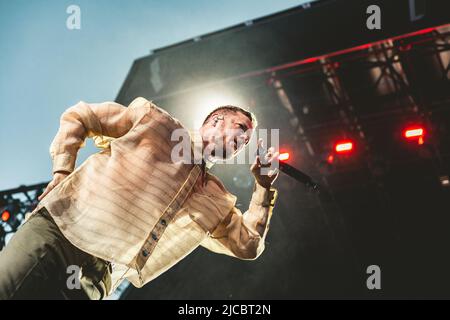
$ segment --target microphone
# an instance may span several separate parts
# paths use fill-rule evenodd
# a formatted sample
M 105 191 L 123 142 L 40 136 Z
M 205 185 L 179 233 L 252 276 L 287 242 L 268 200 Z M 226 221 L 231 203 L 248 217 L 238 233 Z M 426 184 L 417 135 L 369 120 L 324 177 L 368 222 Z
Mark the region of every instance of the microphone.
M 318 183 L 314 182 L 312 178 L 306 174 L 290 165 L 282 161 L 279 161 L 279 170 L 298 181 L 304 184 L 310 190 L 317 193 L 320 192 L 320 187 Z

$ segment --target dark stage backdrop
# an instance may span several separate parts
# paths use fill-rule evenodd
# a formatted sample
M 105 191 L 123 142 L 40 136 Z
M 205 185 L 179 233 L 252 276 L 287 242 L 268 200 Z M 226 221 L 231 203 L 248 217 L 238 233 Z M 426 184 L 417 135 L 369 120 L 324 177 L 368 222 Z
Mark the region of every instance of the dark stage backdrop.
M 327 189 L 319 196 L 308 193 L 302 185 L 283 175 L 278 180 L 279 197 L 273 216 L 265 251 L 257 261 L 243 261 L 212 253 L 200 248 L 167 272 L 141 289 L 130 289 L 124 296 L 128 299 L 284 299 L 307 298 L 449 298 L 450 274 L 450 191 L 441 181 L 450 174 L 449 29 L 448 1 L 393 1 L 337 0 L 316 2 L 157 50 L 134 62 L 116 100 L 126 105 L 139 95 L 150 99 L 183 122 L 190 123 L 197 111 L 194 101 L 211 90 L 232 92 L 257 114 L 261 128 L 280 128 L 280 145 L 292 153 L 291 164 L 309 173 Z M 251 193 L 247 165 L 218 165 L 214 170 L 231 192 L 239 196 L 238 205 L 245 212 Z M 356 140 L 357 151 L 350 157 L 327 163 L 335 138 L 343 136 Z M 421 122 L 429 133 L 423 145 L 405 143 L 399 134 L 403 125 Z M 366 28 L 367 6 L 376 4 L 382 9 L 382 30 L 371 30 Z M 366 267 L 377 264 L 381 269 L 381 290 L 368 290 Z

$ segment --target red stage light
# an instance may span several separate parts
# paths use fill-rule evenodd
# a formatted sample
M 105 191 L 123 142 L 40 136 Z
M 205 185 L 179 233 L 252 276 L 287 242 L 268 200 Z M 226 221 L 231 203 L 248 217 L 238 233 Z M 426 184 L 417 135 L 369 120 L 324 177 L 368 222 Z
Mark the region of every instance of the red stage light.
M 353 149 L 353 142 L 351 141 L 345 140 L 347 141 L 342 141 L 338 142 L 335 146 L 335 149 L 336 153 L 342 154 L 343 153 L 348 153 L 352 151 Z
M 435 31 L 436 29 L 435 27 L 431 27 L 431 28 L 424 29 L 416 32 L 411 35 L 421 35 Z
M 327 162 L 330 164 L 332 164 L 334 160 L 334 157 L 331 153 L 327 158 Z
M 419 126 L 413 126 L 415 127 L 410 127 L 405 129 L 403 132 L 403 137 L 409 140 L 413 140 L 416 141 L 416 139 L 419 145 L 420 145 L 424 144 L 424 140 L 425 130 L 423 127 Z
M 414 139 L 419 138 L 424 136 L 425 132 L 422 127 L 417 127 L 413 128 L 409 128 L 404 131 L 403 136 L 408 139 Z
M 9 220 L 10 216 L 10 215 L 9 211 L 5 210 L 2 213 L 1 217 L 2 221 L 6 222 L 7 221 Z
M 279 161 L 284 161 L 288 160 L 290 156 L 289 153 L 285 152 L 286 153 L 280 153 L 278 157 Z
M 310 58 L 303 60 L 303 63 L 308 64 L 306 63 L 311 63 L 315 62 L 319 60 L 319 58 L 315 57 L 311 57 L 313 58 Z

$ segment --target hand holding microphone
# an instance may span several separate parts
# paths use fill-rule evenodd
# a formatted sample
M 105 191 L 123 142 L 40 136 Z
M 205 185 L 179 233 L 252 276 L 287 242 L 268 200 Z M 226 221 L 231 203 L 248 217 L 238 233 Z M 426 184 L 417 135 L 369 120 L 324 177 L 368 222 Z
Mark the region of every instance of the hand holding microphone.
M 278 176 L 278 169 L 269 170 L 267 174 L 262 174 L 262 168 L 266 168 L 270 167 L 272 162 L 279 156 L 279 153 L 272 147 L 268 149 L 267 154 L 264 150 L 262 144 L 262 139 L 258 139 L 258 148 L 256 154 L 255 161 L 251 167 L 251 171 L 256 179 L 257 183 L 264 187 L 264 188 L 269 189 Z
M 308 189 L 314 192 L 319 193 L 320 187 L 318 183 L 314 182 L 312 178 L 306 174 L 288 164 L 283 161 L 279 161 L 279 170 L 293 178 L 298 181 L 305 184 Z M 266 151 L 262 145 L 262 138 L 258 142 L 257 157 L 257 161 L 262 161 L 261 167 L 270 167 L 273 160 L 279 156 L 279 152 L 275 152 L 274 148 L 270 148 Z M 273 170 L 269 171 L 269 177 L 272 171 L 272 175 L 278 176 L 277 168 Z M 262 154 L 262 160 L 260 159 Z

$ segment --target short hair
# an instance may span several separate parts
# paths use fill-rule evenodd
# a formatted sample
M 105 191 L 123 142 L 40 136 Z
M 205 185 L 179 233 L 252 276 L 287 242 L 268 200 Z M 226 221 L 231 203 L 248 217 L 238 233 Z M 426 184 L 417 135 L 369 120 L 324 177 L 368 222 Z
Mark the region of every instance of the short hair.
M 256 118 L 254 114 L 251 112 L 240 107 L 231 105 L 224 105 L 226 106 L 221 106 L 216 108 L 211 112 L 208 114 L 203 123 L 203 125 L 214 115 L 218 113 L 227 113 L 229 112 L 240 113 L 244 114 L 247 118 L 251 120 L 254 129 L 255 128 L 256 128 L 258 123 Z

